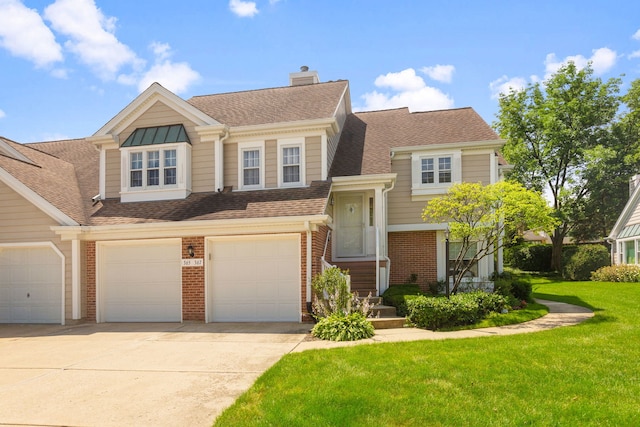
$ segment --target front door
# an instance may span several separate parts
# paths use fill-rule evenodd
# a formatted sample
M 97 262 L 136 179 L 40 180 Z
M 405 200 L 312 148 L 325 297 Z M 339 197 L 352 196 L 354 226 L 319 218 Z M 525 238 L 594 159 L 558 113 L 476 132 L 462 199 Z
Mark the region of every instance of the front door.
M 365 243 L 364 222 L 364 193 L 349 193 L 347 194 L 336 194 L 337 219 L 336 250 L 338 257 L 357 257 L 364 256 L 366 247 Z

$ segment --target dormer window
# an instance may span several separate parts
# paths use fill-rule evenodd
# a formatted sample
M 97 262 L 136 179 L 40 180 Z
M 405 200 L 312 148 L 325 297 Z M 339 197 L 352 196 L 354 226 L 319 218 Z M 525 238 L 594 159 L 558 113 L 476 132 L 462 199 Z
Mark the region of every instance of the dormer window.
M 187 197 L 190 192 L 190 173 L 189 168 L 191 156 L 191 144 L 183 125 L 164 126 L 136 129 L 125 141 L 121 147 L 122 167 L 121 190 L 121 198 L 122 202 L 178 199 Z
M 426 196 L 444 193 L 453 183 L 461 181 L 461 151 L 445 152 L 426 152 L 412 152 L 412 196 Z

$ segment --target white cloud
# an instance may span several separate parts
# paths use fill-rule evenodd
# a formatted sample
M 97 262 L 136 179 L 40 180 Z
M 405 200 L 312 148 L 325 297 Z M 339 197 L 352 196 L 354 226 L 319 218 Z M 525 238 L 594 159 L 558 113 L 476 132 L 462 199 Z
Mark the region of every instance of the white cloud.
M 0 108 L 0 119 L 4 118 L 5 116 L 6 118 L 6 113 L 2 110 Z
M 636 40 L 640 40 L 640 29 L 639 29 L 633 34 L 632 38 Z
M 36 11 L 25 6 L 19 0 L 0 0 L 0 46 L 8 50 L 12 55 L 26 59 L 32 62 L 38 67 L 43 67 L 63 61 L 62 48 L 56 41 L 54 35 Z
M 590 58 L 586 58 L 582 55 L 567 56 L 562 60 L 557 60 L 555 53 L 548 54 L 545 59 L 545 68 L 546 70 L 545 79 L 547 79 L 562 67 L 570 62 L 574 63 L 578 69 L 582 69 L 586 67 L 589 62 L 591 62 L 593 70 L 596 75 L 601 75 L 608 71 L 615 65 L 617 58 L 617 53 L 609 48 L 600 48 L 592 50 L 592 55 Z
M 628 58 L 631 59 L 636 58 L 640 58 L 640 50 L 637 50 L 628 55 Z
M 229 0 L 229 6 L 230 10 L 235 14 L 240 17 L 252 17 L 259 13 L 255 2 L 238 0 Z
M 175 63 L 169 59 L 172 54 L 170 45 L 166 43 L 153 42 L 149 47 L 153 52 L 156 58 L 155 63 L 141 78 L 137 83 L 138 89 L 141 93 L 153 83 L 157 82 L 172 92 L 179 93 L 186 91 L 190 85 L 194 83 L 200 79 L 200 75 L 186 62 Z
M 455 105 L 452 98 L 438 89 L 426 85 L 422 77 L 417 76 L 414 69 L 410 68 L 399 72 L 379 76 L 374 83 L 378 88 L 388 88 L 397 93 L 382 93 L 375 91 L 367 93 L 362 96 L 365 102 L 361 110 L 378 110 L 396 108 L 407 107 L 412 111 L 425 111 L 451 108 Z
M 429 77 L 434 80 L 445 83 L 451 83 L 453 74 L 456 68 L 452 65 L 441 65 L 437 65 L 428 67 L 424 67 L 420 70 L 424 73 Z
M 134 69 L 140 67 L 144 64 L 129 47 L 119 41 L 114 34 L 116 18 L 112 17 L 105 17 L 93 0 L 57 0 L 43 11 L 45 18 L 50 21 L 53 29 L 70 38 L 65 43 L 65 47 L 74 53 L 102 79 L 107 80 L 114 79 L 120 70 L 127 65 L 131 65 Z
M 525 89 L 527 85 L 526 79 L 519 77 L 508 78 L 508 76 L 504 75 L 503 76 L 489 83 L 489 87 L 491 91 L 491 98 L 496 99 L 500 97 L 500 95 L 506 95 L 512 92 L 519 91 Z

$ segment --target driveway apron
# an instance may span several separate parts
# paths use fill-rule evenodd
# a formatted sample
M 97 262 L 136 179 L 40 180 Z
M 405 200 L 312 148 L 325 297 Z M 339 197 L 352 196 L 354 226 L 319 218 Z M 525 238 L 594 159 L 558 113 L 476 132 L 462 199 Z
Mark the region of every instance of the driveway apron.
M 158 426 L 210 426 L 217 415 L 252 385 L 259 375 L 292 350 L 305 338 L 309 325 L 294 323 L 186 324 L 81 324 L 69 326 L 24 325 L 0 325 L 0 425 L 95 426 L 151 425 Z

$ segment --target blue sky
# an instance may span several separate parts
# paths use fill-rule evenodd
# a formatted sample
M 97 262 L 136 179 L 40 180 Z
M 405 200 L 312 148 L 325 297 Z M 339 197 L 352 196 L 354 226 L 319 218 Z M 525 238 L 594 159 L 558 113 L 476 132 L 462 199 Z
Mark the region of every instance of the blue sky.
M 349 79 L 354 109 L 367 110 L 407 106 L 414 111 L 472 106 L 489 124 L 496 118 L 498 92 L 540 81 L 570 59 L 582 66 L 591 60 L 597 75 L 605 79 L 622 75 L 625 85 L 640 77 L 640 1 L 593 1 L 585 0 L 495 1 L 359 0 L 182 0 L 127 1 L 105 0 L 0 0 L 0 135 L 21 142 L 28 142 L 90 136 L 155 80 L 185 99 L 195 95 L 229 92 L 288 85 L 288 74 L 306 65 L 319 73 L 321 81 Z

